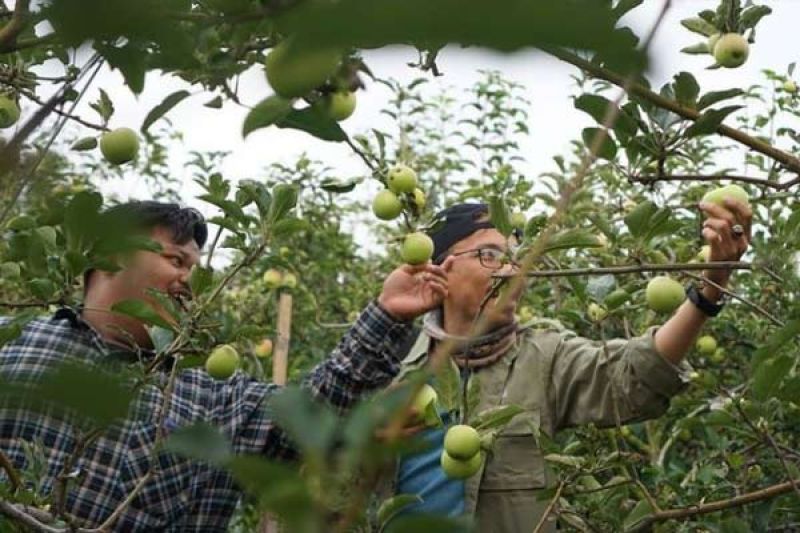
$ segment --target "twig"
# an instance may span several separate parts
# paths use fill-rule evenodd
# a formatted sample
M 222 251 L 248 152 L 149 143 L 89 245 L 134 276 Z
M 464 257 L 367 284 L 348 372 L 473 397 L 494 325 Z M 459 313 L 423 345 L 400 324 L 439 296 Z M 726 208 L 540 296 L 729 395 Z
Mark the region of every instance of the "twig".
M 89 128 L 101 131 L 106 131 L 109 129 L 102 125 L 87 121 L 76 115 L 71 114 L 56 107 L 52 110 L 55 114 L 78 123 Z M 45 102 L 36 96 L 34 92 L 26 90 L 20 90 L 19 93 L 39 105 L 45 105 Z
M 731 498 L 683 508 L 665 510 L 654 513 L 644 519 L 626 533 L 635 533 L 648 530 L 653 523 L 669 520 L 681 520 L 694 516 L 742 506 L 755 502 L 773 498 L 793 490 L 794 480 L 770 486 Z
M 14 49 L 14 44 L 19 34 L 24 30 L 29 13 L 30 0 L 16 0 L 14 11 L 10 19 L 0 30 L 0 51 L 6 52 Z
M 623 88 L 628 93 L 646 100 L 657 106 L 672 112 L 688 120 L 696 121 L 702 116 L 702 112 L 681 105 L 675 101 L 664 97 L 639 84 L 635 83 L 610 70 L 590 62 L 569 51 L 557 47 L 543 46 L 543 50 L 559 59 L 574 65 L 592 76 L 609 82 Z M 785 152 L 729 126 L 721 125 L 715 131 L 779 162 L 788 170 L 800 174 L 800 160 L 791 154 Z M 800 182 L 800 176 L 782 185 L 786 188 Z
M 779 191 L 786 190 L 797 183 L 797 179 L 782 183 L 754 177 L 726 175 L 676 175 L 646 175 L 630 176 L 629 180 L 635 182 L 646 184 L 650 184 L 661 181 L 734 181 L 748 183 L 763 187 L 768 187 Z
M 7 308 L 25 308 L 44 307 L 48 307 L 51 305 L 57 305 L 63 303 L 60 301 L 47 301 L 45 302 L 0 302 L 0 307 Z
M 645 272 L 668 271 L 701 270 L 752 270 L 756 267 L 750 263 L 734 261 L 703 263 L 648 264 L 605 267 L 593 267 L 570 269 L 544 270 L 530 271 L 525 274 L 529 277 L 558 277 L 587 275 L 620 274 Z M 513 276 L 496 275 L 494 277 L 511 277 Z
M 781 327 L 785 326 L 785 323 L 764 309 L 764 308 L 726 288 L 704 276 L 698 275 L 690 272 L 684 271 L 684 274 L 696 280 L 702 281 L 714 287 L 724 294 L 745 304 L 758 312 L 770 320 L 775 325 Z
M 48 533 L 64 533 L 66 529 L 52 527 L 45 524 L 35 518 L 26 512 L 20 509 L 15 505 L 0 499 L 0 512 L 30 527 L 39 532 Z
M 561 493 L 566 485 L 567 481 L 563 479 L 559 484 L 553 497 L 545 509 L 543 514 L 540 519 L 532 533 L 538 533 L 542 530 L 546 523 L 547 519 L 553 510 L 556 504 L 560 498 Z

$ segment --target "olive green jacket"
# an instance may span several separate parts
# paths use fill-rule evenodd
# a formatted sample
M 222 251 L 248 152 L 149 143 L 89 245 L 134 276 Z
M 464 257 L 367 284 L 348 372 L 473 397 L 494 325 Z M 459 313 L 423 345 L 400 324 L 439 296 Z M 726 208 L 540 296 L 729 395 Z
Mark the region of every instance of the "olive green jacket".
M 683 389 L 687 381 L 685 377 L 691 369 L 687 363 L 675 366 L 659 355 L 654 346 L 655 326 L 643 335 L 629 340 L 609 340 L 606 344 L 575 336 L 572 332 L 551 327 L 547 330 L 527 329 L 519 336 L 516 346 L 500 361 L 472 372 L 480 397 L 476 413 L 502 404 L 515 404 L 525 408 L 499 434 L 481 470 L 466 482 L 466 510 L 474 516 L 480 533 L 530 533 L 539 521 L 548 502 L 537 500 L 537 491 L 548 486 L 551 480 L 534 436 L 537 430 L 552 436 L 560 429 L 591 423 L 605 427 L 658 417 L 666 411 L 671 397 Z M 421 367 L 427 360 L 430 338 L 423 332 L 404 360 L 399 379 L 413 369 Z M 551 517 L 544 531 L 555 531 L 555 519 Z

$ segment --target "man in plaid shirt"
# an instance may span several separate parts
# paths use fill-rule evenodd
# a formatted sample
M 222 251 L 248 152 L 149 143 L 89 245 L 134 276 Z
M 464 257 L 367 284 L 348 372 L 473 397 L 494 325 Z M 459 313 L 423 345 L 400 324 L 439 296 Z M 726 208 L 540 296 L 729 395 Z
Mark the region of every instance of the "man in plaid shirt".
M 111 526 L 116 531 L 225 531 L 241 493 L 228 472 L 166 452 L 154 452 L 160 409 L 165 402 L 162 389 L 152 384 L 141 389 L 129 418 L 112 425 L 76 455 L 79 438 L 77 427 L 60 419 L 0 405 L 0 450 L 20 473 L 33 466 L 25 449 L 33 445 L 46 455 L 45 478 L 39 480 L 41 493 L 50 494 L 58 485 L 66 462 L 75 459 L 68 474 L 74 476 L 65 498 L 65 510 L 78 527 L 96 527 L 106 521 L 157 461 L 153 476 Z M 26 325 L 19 337 L 0 348 L 0 381 L 35 382 L 70 357 L 99 367 L 109 360 L 119 361 L 121 354 L 135 360 L 153 346 L 143 324 L 133 318 L 108 311 L 115 302 L 131 298 L 153 301 L 146 291 L 153 288 L 175 297 L 188 294 L 189 271 L 198 261 L 208 234 L 205 223 L 197 211 L 154 202 L 135 202 L 124 206 L 163 248 L 160 252 L 136 252 L 119 272 L 92 271 L 86 276 L 84 305 L 80 310 L 61 309 L 53 316 L 36 319 Z M 403 265 L 388 275 L 378 300 L 370 302 L 327 359 L 311 371 L 303 386 L 342 414 L 366 394 L 387 385 L 400 369 L 396 354 L 413 329 L 410 320 L 438 306 L 447 290 L 442 268 L 434 265 L 415 266 Z M 297 455 L 294 446 L 270 418 L 263 404 L 280 387 L 254 380 L 239 372 L 226 381 L 214 380 L 203 369 L 187 369 L 178 374 L 164 425 L 166 432 L 202 421 L 215 426 L 230 440 L 236 453 L 261 453 L 270 458 L 288 459 Z M 10 483 L 5 471 L 0 469 L 0 482 Z M 7 324 L 9 319 L 0 319 L 0 326 Z

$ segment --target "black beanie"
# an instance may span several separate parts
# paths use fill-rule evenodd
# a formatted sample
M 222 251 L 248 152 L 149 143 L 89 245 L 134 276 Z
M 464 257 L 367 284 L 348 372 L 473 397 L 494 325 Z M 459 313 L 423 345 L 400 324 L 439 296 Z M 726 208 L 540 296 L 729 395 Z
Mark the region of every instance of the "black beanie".
M 441 257 L 451 246 L 480 229 L 495 228 L 489 220 L 478 221 L 489 213 L 488 205 L 484 203 L 462 203 L 446 208 L 435 215 L 435 223 L 429 234 L 434 244 L 433 258 L 435 263 L 440 263 L 445 258 Z

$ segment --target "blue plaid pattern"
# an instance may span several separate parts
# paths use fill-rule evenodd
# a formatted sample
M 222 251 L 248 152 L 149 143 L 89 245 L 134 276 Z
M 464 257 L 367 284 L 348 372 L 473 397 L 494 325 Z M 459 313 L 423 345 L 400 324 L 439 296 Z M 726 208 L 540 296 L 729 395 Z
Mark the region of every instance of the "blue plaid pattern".
M 78 456 L 74 471 L 78 474 L 66 497 L 66 509 L 81 526 L 95 527 L 106 519 L 156 461 L 156 472 L 113 527 L 115 531 L 225 531 L 242 492 L 228 473 L 205 463 L 193 461 L 166 452 L 154 453 L 158 416 L 164 393 L 155 385 L 146 385 L 137 396 L 129 418 L 111 426 Z M 286 435 L 272 422 L 263 408 L 266 399 L 280 387 L 259 382 L 239 372 L 226 381 L 214 380 L 202 369 L 186 369 L 178 375 L 165 426 L 168 431 L 202 421 L 211 424 L 229 438 L 236 453 L 261 453 L 272 459 L 293 459 L 298 453 Z M 317 398 L 325 401 L 342 414 L 366 394 L 389 383 L 399 370 L 398 350 L 411 331 L 411 325 L 396 321 L 372 301 L 341 340 L 328 359 L 313 369 L 303 384 Z M 41 318 L 28 323 L 19 337 L 0 348 L 0 380 L 36 381 L 68 357 L 77 357 L 92 364 L 106 361 L 113 352 L 100 336 L 74 313 L 61 311 L 51 318 Z M 23 416 L 18 409 L 0 405 L 0 448 L 21 472 L 32 466 L 24 445 L 36 445 L 46 456 L 45 474 L 40 481 L 41 493 L 50 495 L 66 461 L 75 450 L 79 428 L 64 421 L 42 414 Z M 0 481 L 5 481 L 5 473 L 0 470 Z M 8 323 L 8 319 L 0 318 L 0 325 Z

